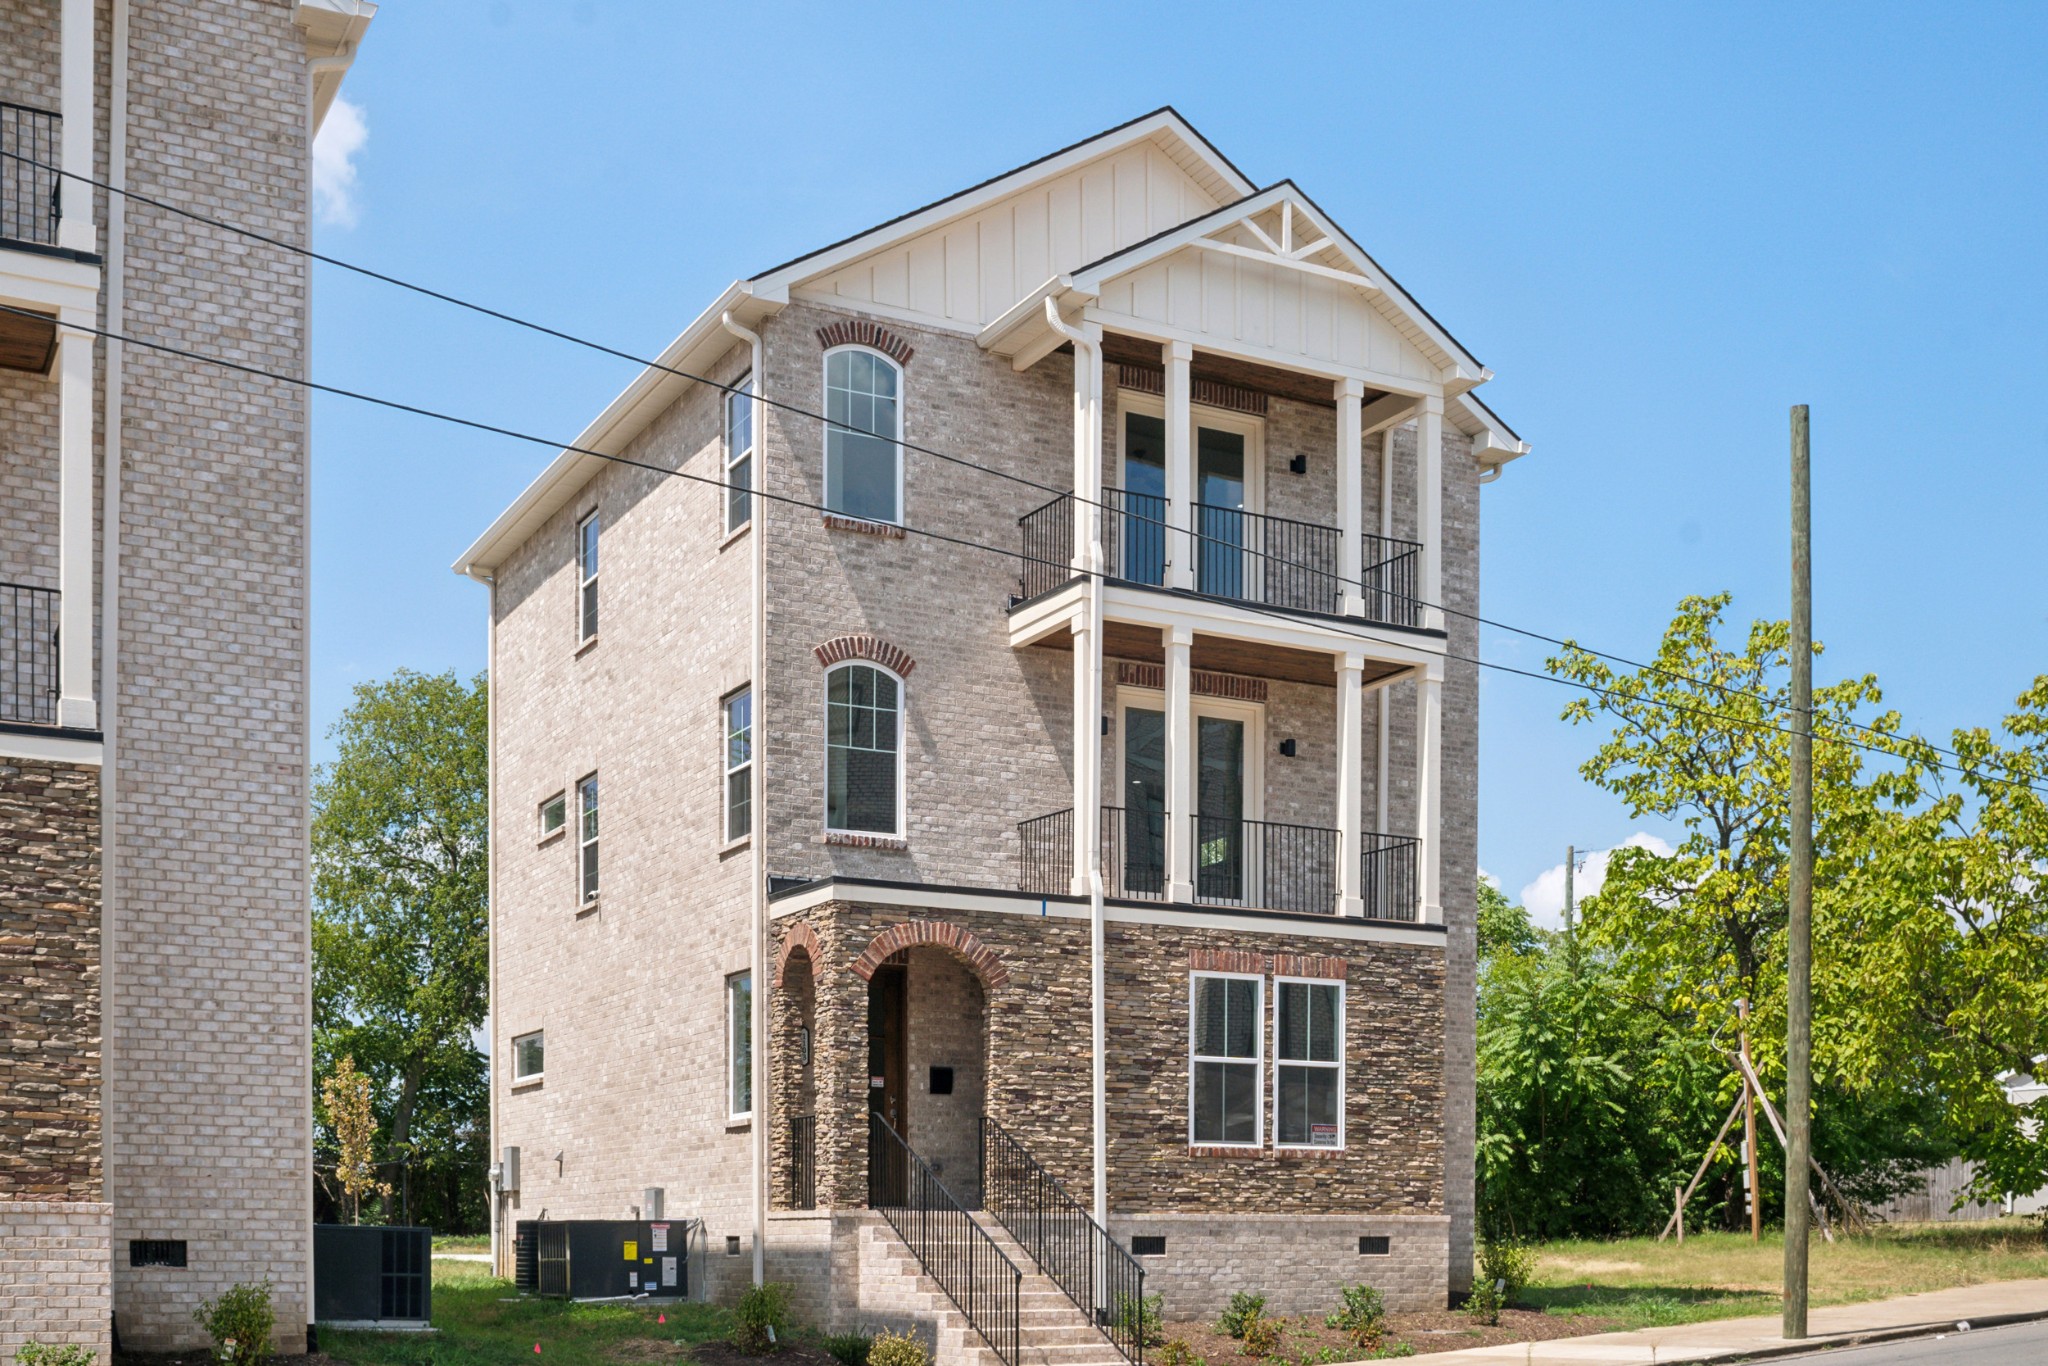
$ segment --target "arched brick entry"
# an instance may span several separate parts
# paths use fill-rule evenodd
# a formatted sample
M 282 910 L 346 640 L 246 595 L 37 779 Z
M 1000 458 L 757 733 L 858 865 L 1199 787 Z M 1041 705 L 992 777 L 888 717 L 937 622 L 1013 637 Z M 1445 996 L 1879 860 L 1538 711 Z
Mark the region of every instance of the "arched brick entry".
M 918 920 L 891 925 L 872 940 L 853 965 L 853 971 L 864 980 L 870 980 L 881 965 L 902 949 L 928 944 L 950 949 L 972 966 L 985 988 L 992 990 L 1004 988 L 1009 984 L 1009 975 L 999 956 L 966 930 L 949 922 Z
M 806 954 L 815 971 L 821 962 L 822 954 L 818 938 L 814 929 L 808 922 L 799 922 L 785 932 L 775 965 L 774 984 L 778 989 L 785 985 L 786 968 L 792 956 L 800 950 Z

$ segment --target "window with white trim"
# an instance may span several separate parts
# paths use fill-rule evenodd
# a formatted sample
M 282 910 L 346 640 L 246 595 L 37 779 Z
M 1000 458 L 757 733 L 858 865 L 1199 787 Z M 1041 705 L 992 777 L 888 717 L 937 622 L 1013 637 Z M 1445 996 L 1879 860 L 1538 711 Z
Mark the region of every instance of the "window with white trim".
M 728 1032 L 728 1081 L 729 1117 L 735 1121 L 751 1118 L 753 1106 L 752 1087 L 752 997 L 750 973 L 743 972 L 727 977 L 726 982 Z
M 727 697 L 723 705 L 724 744 L 725 824 L 724 837 L 728 843 L 751 834 L 751 778 L 752 774 L 751 733 L 751 689 L 744 689 Z
M 826 677 L 826 826 L 832 832 L 900 835 L 902 826 L 902 759 L 903 683 L 893 672 L 865 662 L 849 662 L 833 668 Z
M 737 382 L 725 395 L 725 481 L 727 486 L 725 527 L 728 533 L 736 532 L 751 520 L 751 494 L 753 485 L 754 421 L 753 380 L 751 376 Z
M 512 1064 L 512 1078 L 515 1083 L 535 1081 L 542 1077 L 544 1069 L 544 1031 L 535 1031 L 514 1038 L 511 1042 Z
M 566 826 L 566 793 L 558 791 L 539 805 L 539 837 L 544 840 L 558 834 Z
M 1263 979 L 1252 975 L 1195 973 L 1191 975 L 1190 1067 L 1190 1143 L 1203 1146 L 1261 1146 L 1263 1139 L 1261 1105 Z
M 1335 1148 L 1343 1145 L 1343 1046 L 1344 1008 L 1342 981 L 1278 978 L 1275 982 L 1275 1144 L 1281 1147 Z
M 578 782 L 580 900 L 585 904 L 596 901 L 599 893 L 598 777 L 595 773 Z
M 892 524 L 901 522 L 902 468 L 901 369 L 889 358 L 866 348 L 848 346 L 825 353 L 826 442 L 825 467 L 825 504 L 831 511 L 851 517 Z
M 598 634 L 599 517 L 595 511 L 578 523 L 578 583 L 579 643 L 587 643 Z

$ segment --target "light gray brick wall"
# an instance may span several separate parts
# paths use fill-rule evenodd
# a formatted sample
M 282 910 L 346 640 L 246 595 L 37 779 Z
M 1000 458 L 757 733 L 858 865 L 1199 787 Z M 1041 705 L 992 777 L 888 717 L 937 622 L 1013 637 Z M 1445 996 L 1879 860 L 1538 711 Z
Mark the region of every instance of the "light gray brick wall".
M 1154 1214 L 1111 1217 L 1110 1233 L 1127 1248 L 1133 1235 L 1164 1236 L 1166 1253 L 1142 1258 L 1147 1294 L 1161 1294 L 1167 1321 L 1211 1319 L 1239 1292 L 1266 1295 L 1270 1314 L 1324 1314 L 1337 1307 L 1339 1287 L 1363 1283 L 1382 1291 L 1390 1310 L 1402 1313 L 1443 1309 L 1448 1220 L 1439 1216 Z M 1359 1240 L 1363 1234 L 1388 1238 L 1387 1255 L 1360 1255 Z
M 99 1202 L 68 1203 L 0 1200 L 0 1363 L 11 1363 L 22 1344 L 32 1340 L 48 1345 L 76 1343 L 92 1348 L 101 1362 L 108 1359 L 111 1303 L 107 1267 L 111 1207 Z

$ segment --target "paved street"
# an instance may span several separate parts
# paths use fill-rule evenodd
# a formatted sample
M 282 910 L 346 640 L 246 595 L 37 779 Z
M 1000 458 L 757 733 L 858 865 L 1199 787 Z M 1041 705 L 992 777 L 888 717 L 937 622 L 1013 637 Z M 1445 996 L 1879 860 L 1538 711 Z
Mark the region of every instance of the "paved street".
M 1801 1362 L 1825 1361 L 1832 1366 L 2005 1366 L 2009 1363 L 2048 1363 L 2048 1322 L 2036 1322 L 1873 1346 L 1824 1351 L 1785 1360 Z

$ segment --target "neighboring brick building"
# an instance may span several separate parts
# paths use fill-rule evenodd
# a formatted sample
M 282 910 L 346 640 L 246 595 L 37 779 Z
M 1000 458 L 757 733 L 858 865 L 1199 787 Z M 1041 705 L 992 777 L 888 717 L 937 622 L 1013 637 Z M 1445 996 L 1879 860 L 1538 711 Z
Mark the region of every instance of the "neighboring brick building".
M 93 325 L 294 375 L 307 367 L 308 272 L 305 260 L 70 181 L 58 192 L 57 167 L 300 243 L 310 236 L 310 139 L 375 8 L 358 0 L 0 0 L 0 286 L 0 327 L 0 1363 L 26 1340 L 173 1349 L 199 1341 L 193 1308 L 233 1282 L 272 1280 L 280 1346 L 303 1346 L 310 1305 L 310 988 L 307 847 L 307 411 L 304 393 L 62 328 Z
M 874 1222 L 905 1201 L 911 1151 L 999 1245 L 1053 1272 L 1016 1182 L 1035 1162 L 1109 1229 L 1082 1238 L 1097 1269 L 1135 1261 L 1172 1316 L 1208 1315 L 1235 1289 L 1263 1291 L 1285 1312 L 1325 1309 L 1340 1283 L 1375 1282 L 1400 1306 L 1438 1305 L 1471 1280 L 1476 756 L 1479 485 L 1527 448 L 1469 393 L 1489 374 L 1291 182 L 1260 189 L 1166 109 L 728 289 L 457 562 L 492 590 L 494 1144 L 505 1156 L 498 1219 L 630 1217 L 659 1186 L 669 1217 L 705 1219 L 714 1294 L 759 1274 L 795 1281 L 816 1318 L 937 1317 L 942 1345 L 963 1340 L 932 1287 L 887 1289 L 893 1235 Z

